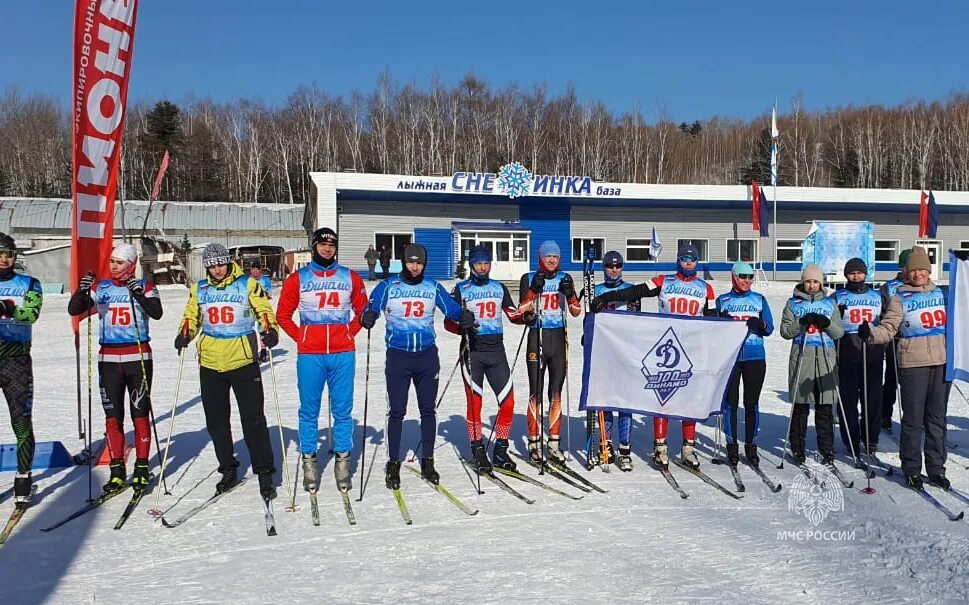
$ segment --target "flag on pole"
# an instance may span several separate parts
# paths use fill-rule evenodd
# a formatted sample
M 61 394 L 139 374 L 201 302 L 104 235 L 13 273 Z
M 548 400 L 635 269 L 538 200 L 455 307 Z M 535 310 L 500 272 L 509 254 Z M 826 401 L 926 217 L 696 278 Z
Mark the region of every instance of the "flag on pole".
M 75 290 L 81 277 L 89 271 L 104 277 L 108 274 L 108 263 L 113 245 L 114 208 L 118 179 L 125 110 L 134 40 L 137 0 L 118 2 L 106 0 L 77 0 L 75 8 L 73 57 L 72 184 L 73 210 L 72 214 L 71 291 Z M 74 316 L 73 325 L 76 334 L 81 316 Z
M 777 156 L 779 135 L 777 124 L 776 105 L 772 109 L 771 132 L 771 158 L 770 162 L 771 170 L 771 186 L 777 186 L 777 176 L 778 160 Z
M 962 260 L 950 249 L 949 259 L 950 273 L 949 295 L 947 303 L 946 340 L 946 381 L 950 382 L 956 378 L 969 383 L 969 260 Z
M 161 185 L 169 164 L 169 151 L 166 149 L 163 156 L 154 184 L 151 194 L 150 200 L 158 200 Z
M 732 370 L 748 334 L 746 323 L 714 318 L 606 311 L 586 316 L 584 326 L 585 344 L 580 409 L 604 409 L 685 419 L 704 420 L 720 411 Z
M 650 254 L 654 260 L 655 259 L 658 258 L 662 250 L 662 244 L 659 239 L 654 226 L 652 228 L 652 232 L 650 242 Z
M 939 223 L 939 215 L 933 192 L 929 189 L 928 193 L 922 190 L 920 200 L 919 224 L 918 237 L 925 238 L 935 239 L 937 236 L 937 231 Z
M 766 237 L 769 235 L 769 224 L 767 218 L 767 202 L 765 194 L 756 181 L 752 181 L 751 189 L 752 191 L 752 227 L 759 232 L 759 236 Z

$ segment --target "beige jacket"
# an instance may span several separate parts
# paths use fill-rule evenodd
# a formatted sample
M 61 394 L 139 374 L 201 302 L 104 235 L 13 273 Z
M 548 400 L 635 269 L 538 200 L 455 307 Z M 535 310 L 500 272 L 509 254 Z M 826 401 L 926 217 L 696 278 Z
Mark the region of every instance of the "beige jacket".
M 910 338 L 899 338 L 896 345 L 897 361 L 898 367 L 905 368 L 924 367 L 941 365 L 946 363 L 946 337 L 941 335 Z M 904 318 L 901 302 L 898 294 L 892 296 L 882 318 L 877 326 L 871 325 L 871 336 L 868 341 L 873 344 L 890 344 L 895 337 Z M 906 283 L 898 288 L 898 293 L 907 292 L 928 292 L 934 290 L 937 286 L 930 280 L 926 285 L 917 287 Z

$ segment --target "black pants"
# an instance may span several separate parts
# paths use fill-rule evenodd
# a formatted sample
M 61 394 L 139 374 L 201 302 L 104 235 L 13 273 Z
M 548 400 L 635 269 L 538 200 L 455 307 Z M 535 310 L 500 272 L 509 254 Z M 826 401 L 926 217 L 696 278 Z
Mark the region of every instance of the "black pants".
M 468 363 L 462 364 L 461 370 L 465 385 L 467 404 L 466 420 L 469 437 L 472 441 L 482 439 L 481 426 L 481 414 L 485 380 L 486 378 L 498 401 L 498 413 L 495 427 L 496 439 L 508 439 L 514 412 L 514 396 L 510 370 L 504 350 L 496 351 L 472 351 L 469 355 Z
M 947 454 L 946 447 L 946 426 L 947 404 L 951 383 L 944 381 L 945 365 L 913 368 L 899 368 L 898 376 L 901 387 L 901 399 L 900 403 L 902 411 L 900 445 L 900 454 L 902 470 L 906 476 L 920 474 L 922 466 L 922 436 L 924 431 L 924 445 L 925 468 L 928 474 L 944 474 Z
M 388 400 L 388 456 L 390 460 L 400 461 L 400 445 L 403 420 L 406 414 L 409 392 L 412 382 L 415 389 L 421 421 L 421 456 L 426 457 L 433 456 L 435 439 L 437 429 L 435 405 L 439 386 L 440 363 L 437 346 L 420 352 L 411 352 L 388 348 L 386 356 L 385 375 Z
M 896 401 L 898 381 L 897 383 L 896 346 L 897 342 L 893 341 L 885 347 L 885 368 L 881 402 L 881 418 L 891 418 L 893 414 L 893 408 Z
M 388 264 L 381 264 L 381 266 L 382 278 L 386 278 L 389 277 L 389 269 L 390 265 Z
M 750 360 L 738 362 L 732 371 L 728 391 L 729 410 L 726 416 L 726 431 L 728 444 L 737 444 L 737 421 L 740 398 L 740 383 L 742 379 L 744 388 L 743 401 L 745 413 L 745 444 L 755 444 L 759 423 L 759 399 L 766 373 L 766 360 Z
M 540 371 L 538 360 L 538 339 L 539 329 L 529 327 L 526 348 L 530 398 L 536 398 L 542 390 L 546 369 L 548 374 L 548 396 L 550 400 L 561 393 L 564 384 L 566 372 L 565 339 L 563 328 L 541 330 L 542 336 L 542 352 L 543 363 Z
M 33 389 L 32 362 L 30 354 L 0 359 L 0 386 L 6 399 L 17 446 L 17 465 L 19 473 L 27 473 L 31 470 L 35 448 L 35 439 L 32 424 Z
M 236 464 L 230 421 L 230 405 L 229 396 L 230 388 L 235 395 L 246 445 L 249 451 L 253 471 L 258 474 L 275 474 L 274 462 L 267 423 L 264 413 L 264 399 L 260 369 L 256 362 L 234 370 L 221 372 L 202 367 L 200 371 L 201 394 L 207 429 L 212 440 L 221 471 Z
M 847 455 L 853 451 L 857 457 L 865 450 L 864 444 L 866 435 L 864 419 L 867 419 L 867 429 L 872 445 L 877 446 L 881 422 L 882 368 L 880 360 L 865 366 L 861 364 L 838 364 L 839 387 L 844 411 L 839 410 L 840 433 Z M 864 385 L 866 373 L 868 386 L 867 409 L 864 409 L 865 396 Z
M 817 448 L 823 460 L 828 461 L 833 460 L 833 442 L 834 442 L 832 405 L 815 403 L 815 424 L 817 436 Z M 804 455 L 806 444 L 806 436 L 810 405 L 806 403 L 802 404 L 793 404 L 791 427 L 789 438 L 792 452 L 796 454 Z M 816 403 L 821 400 L 821 396 L 817 379 L 814 388 L 814 398 Z
M 101 400 L 106 420 L 105 425 L 110 455 L 112 459 L 122 458 L 124 449 L 125 392 L 129 393 L 129 410 L 135 430 L 136 457 L 140 459 L 148 459 L 151 442 L 151 431 L 148 419 L 151 407 L 150 393 L 153 371 L 152 359 L 146 359 L 144 363 L 144 373 L 140 361 L 118 362 L 99 362 L 98 366 Z

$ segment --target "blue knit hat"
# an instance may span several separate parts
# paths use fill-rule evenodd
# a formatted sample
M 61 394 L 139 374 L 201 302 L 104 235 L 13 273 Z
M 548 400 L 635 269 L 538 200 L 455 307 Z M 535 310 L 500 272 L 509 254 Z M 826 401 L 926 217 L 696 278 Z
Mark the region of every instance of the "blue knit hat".
M 553 240 L 546 240 L 541 243 L 539 247 L 539 257 L 542 258 L 549 256 L 561 257 L 559 245 Z
M 469 264 L 473 265 L 478 263 L 487 262 L 492 262 L 492 254 L 490 249 L 480 244 L 471 249 L 469 256 Z
M 733 265 L 732 270 L 732 274 L 737 275 L 754 275 L 755 271 L 753 267 L 748 263 L 744 262 L 738 262 Z

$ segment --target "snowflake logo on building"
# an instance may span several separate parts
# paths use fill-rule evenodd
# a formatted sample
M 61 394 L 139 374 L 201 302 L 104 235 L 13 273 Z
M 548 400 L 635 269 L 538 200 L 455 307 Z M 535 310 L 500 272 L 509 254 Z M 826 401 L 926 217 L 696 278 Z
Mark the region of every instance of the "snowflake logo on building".
M 497 177 L 497 187 L 512 199 L 530 194 L 532 184 L 532 176 L 528 169 L 523 166 L 520 162 L 513 162 L 500 167 Z
M 672 327 L 670 327 L 646 354 L 642 360 L 642 372 L 646 379 L 645 389 L 654 391 L 661 406 L 665 405 L 675 394 L 678 390 L 688 385 L 691 378 L 693 365 Z
M 813 478 L 809 478 L 804 474 L 798 474 L 795 478 L 790 489 L 788 506 L 790 511 L 803 515 L 816 527 L 832 512 L 844 510 L 844 496 L 840 482 L 824 465 L 809 459 L 806 464 Z

